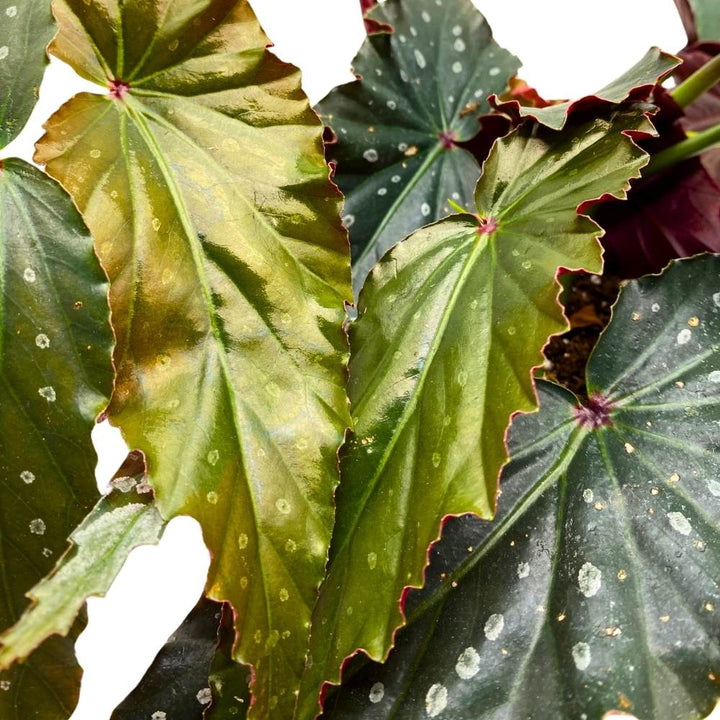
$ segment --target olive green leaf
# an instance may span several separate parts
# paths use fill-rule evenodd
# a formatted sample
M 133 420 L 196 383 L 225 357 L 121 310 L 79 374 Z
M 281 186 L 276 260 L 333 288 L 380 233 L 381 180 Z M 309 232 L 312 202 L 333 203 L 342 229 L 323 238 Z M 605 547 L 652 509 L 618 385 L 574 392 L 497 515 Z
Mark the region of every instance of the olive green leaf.
M 161 720 L 201 720 L 212 699 L 208 677 L 218 646 L 218 634 L 223 606 L 203 597 L 162 648 L 139 684 L 118 707 L 113 714 L 111 720 Z M 246 668 L 228 659 L 239 672 L 247 672 Z M 231 623 L 228 631 L 230 638 L 235 637 Z
M 485 166 L 474 197 L 480 217 L 460 214 L 418 231 L 384 257 L 370 276 L 360 298 L 358 321 L 351 326 L 350 392 L 355 433 L 344 456 L 331 561 L 314 615 L 310 658 L 301 695 L 303 720 L 314 716 L 314 691 L 323 680 L 337 682 L 341 661 L 360 647 L 373 659 L 385 658 L 402 617 L 398 602 L 405 587 L 420 585 L 428 547 L 437 537 L 444 516 L 472 512 L 489 519 L 494 513 L 498 473 L 508 457 L 503 438 L 512 413 L 535 411 L 537 404 L 531 370 L 542 363 L 541 351 L 549 336 L 567 328 L 558 300 L 557 268 L 600 270 L 599 226 L 575 211 L 580 204 L 609 192 L 621 198 L 648 158 L 624 133 L 652 130 L 642 108 L 633 106 L 556 132 L 528 125 L 497 142 Z
M 349 420 L 345 390 L 347 342 L 342 330 L 345 300 L 350 294 L 347 240 L 339 218 L 340 197 L 324 160 L 321 125 L 300 88 L 300 72 L 267 52 L 268 41 L 245 0 L 175 0 L 171 6 L 134 0 L 58 0 L 55 5 L 60 31 L 52 50 L 84 75 L 110 86 L 110 96 L 79 94 L 51 118 L 36 157 L 70 191 L 95 237 L 97 250 L 111 280 L 111 304 L 118 343 L 115 358 L 118 376 L 109 417 L 121 428 L 129 446 L 143 450 L 163 518 L 186 514 L 200 521 L 212 558 L 207 589 L 210 598 L 231 603 L 237 614 L 236 659 L 254 664 L 254 716 L 288 716 L 304 663 L 311 610 L 324 569 L 333 522 L 333 493 L 338 477 L 336 453 Z
M 96 501 L 97 491 L 94 476 L 95 455 L 89 436 L 96 417 L 106 404 L 112 388 L 111 335 L 108 318 L 107 282 L 93 253 L 91 239 L 77 211 L 59 185 L 19 159 L 0 161 L 0 577 L 4 590 L 0 599 L 0 632 L 16 621 L 27 604 L 25 593 L 50 571 L 67 546 L 67 538 Z M 56 639 L 46 644 L 24 664 L 0 673 L 0 716 L 5 720 L 36 718 L 66 720 L 72 712 L 79 688 L 80 670 L 75 663 L 71 640 Z M 31 650 L 42 638 L 30 640 Z
M 113 492 L 101 499 L 70 537 L 72 546 L 47 578 L 43 579 L 26 595 L 34 602 L 14 626 L 0 636 L 0 667 L 8 667 L 12 663 L 28 656 L 39 642 L 54 634 L 66 635 L 87 598 L 102 595 L 107 591 L 133 549 L 141 545 L 156 544 L 161 538 L 165 524 L 152 501 L 152 491 L 144 481 L 144 462 L 140 457 L 126 466 L 123 474 L 115 478 Z
M 519 60 L 496 44 L 486 21 L 469 0 L 390 0 L 371 9 L 367 17 L 393 27 L 395 31 L 370 34 L 353 63 L 360 79 L 335 89 L 318 106 L 318 111 L 337 137 L 337 144 L 328 148 L 328 155 L 337 162 L 336 180 L 346 196 L 344 218 L 352 242 L 354 287 L 358 290 L 377 260 L 393 245 L 419 227 L 449 214 L 448 199 L 469 207 L 480 169 L 475 158 L 456 143 L 472 139 L 479 132 L 478 115 L 488 111 L 487 96 L 504 91 L 510 78 L 519 68 Z
M 46 49 L 55 31 L 49 0 L 4 0 L 0 4 L 0 149 L 6 145 L 18 135 L 27 121 L 36 103 L 40 84 L 48 61 Z
M 521 106 L 517 101 L 502 102 L 495 100 L 491 101 L 494 108 L 501 112 L 506 112 L 520 119 L 530 117 L 549 128 L 559 130 L 564 127 L 572 111 L 596 109 L 604 104 L 617 104 L 627 100 L 644 101 L 648 99 L 654 87 L 668 77 L 682 62 L 679 58 L 663 52 L 657 48 L 651 48 L 640 61 L 618 78 L 602 89 L 591 95 L 575 101 L 569 101 L 541 108 Z
M 327 717 L 337 720 L 425 719 L 432 717 L 460 720 L 601 718 L 614 709 L 647 720 L 707 717 L 717 700 L 720 669 L 720 483 L 718 477 L 720 395 L 720 256 L 707 256 L 673 263 L 664 274 L 633 282 L 622 291 L 611 322 L 591 358 L 587 374 L 593 400 L 583 408 L 567 390 L 540 382 L 540 413 L 515 419 L 510 434 L 511 463 L 504 469 L 498 513 L 493 524 L 469 517 L 449 521 L 433 553 L 425 590 L 410 595 L 406 605 L 409 627 L 400 633 L 387 665 L 349 666 L 344 687 L 326 706 Z
M 675 0 L 689 38 L 690 43 L 709 41 L 720 41 L 720 9 L 715 0 Z

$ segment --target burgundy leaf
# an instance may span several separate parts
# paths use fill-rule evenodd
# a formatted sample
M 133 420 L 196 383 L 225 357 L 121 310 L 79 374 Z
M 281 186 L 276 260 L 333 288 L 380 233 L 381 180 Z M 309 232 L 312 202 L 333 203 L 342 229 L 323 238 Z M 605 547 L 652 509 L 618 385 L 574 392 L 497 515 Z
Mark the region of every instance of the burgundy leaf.
M 720 252 L 720 185 L 700 159 L 694 158 L 674 168 L 671 172 L 644 182 L 634 188 L 626 202 L 613 201 L 596 207 L 593 217 L 607 232 L 601 241 L 605 249 L 606 270 L 628 278 L 661 271 L 671 259 L 690 256 L 705 251 Z
M 671 259 L 686 257 L 705 251 L 720 252 L 720 150 L 712 150 L 672 168 L 659 177 L 636 182 L 626 202 L 611 201 L 596 208 L 593 216 L 607 232 L 601 241 L 605 249 L 606 269 L 628 279 L 661 271 Z M 670 93 L 658 86 L 653 96 L 653 101 L 660 109 L 654 120 L 660 136 L 641 142 L 642 148 L 652 154 L 685 139 L 688 132 L 697 132 L 720 123 L 720 87 L 714 88 L 683 109 L 673 99 Z M 679 54 L 685 62 L 674 72 L 679 83 L 685 80 L 720 52 L 720 43 L 701 43 L 687 48 Z
M 720 83 L 712 89 L 705 93 L 686 108 L 684 117 L 680 121 L 681 127 L 687 131 L 700 131 L 720 123 Z M 720 53 L 720 42 L 707 42 L 688 46 L 678 55 L 683 59 L 683 63 L 675 72 L 675 76 L 678 82 L 685 80 Z

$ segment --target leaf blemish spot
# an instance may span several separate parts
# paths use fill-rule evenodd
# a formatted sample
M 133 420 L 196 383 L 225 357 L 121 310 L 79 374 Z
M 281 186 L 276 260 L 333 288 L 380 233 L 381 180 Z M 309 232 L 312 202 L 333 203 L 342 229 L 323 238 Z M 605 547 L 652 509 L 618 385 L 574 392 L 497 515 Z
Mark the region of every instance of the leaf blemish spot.
M 600 590 L 602 582 L 602 572 L 590 562 L 585 562 L 580 569 L 578 573 L 578 586 L 583 595 L 587 598 L 595 596 Z

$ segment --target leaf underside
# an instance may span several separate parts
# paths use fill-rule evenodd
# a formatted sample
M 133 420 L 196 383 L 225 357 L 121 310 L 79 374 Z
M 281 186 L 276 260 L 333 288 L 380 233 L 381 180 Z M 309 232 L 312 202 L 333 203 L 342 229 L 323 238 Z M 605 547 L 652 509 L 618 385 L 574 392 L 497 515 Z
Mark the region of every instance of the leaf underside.
M 664 275 L 634 281 L 623 290 L 611 322 L 589 362 L 588 388 L 611 403 L 610 424 L 593 429 L 578 422 L 576 398 L 564 389 L 540 381 L 541 412 L 516 418 L 510 432 L 511 463 L 504 469 L 498 514 L 492 525 L 469 516 L 449 521 L 433 553 L 425 588 L 407 599 L 409 627 L 402 631 L 386 665 L 364 663 L 358 658 L 346 668 L 344 686 L 327 703 L 325 716 L 333 720 L 436 717 L 468 720 L 600 717 L 613 709 L 648 720 L 705 717 L 715 704 L 720 666 L 720 484 L 717 480 L 717 425 L 720 421 L 720 257 L 706 256 L 672 263 Z
M 606 270 L 623 278 L 635 278 L 647 274 L 660 272 L 670 260 L 708 251 L 720 252 L 720 150 L 712 150 L 676 165 L 658 176 L 645 179 L 636 184 L 626 201 L 602 203 L 592 215 L 606 232 L 602 239 Z M 714 88 L 686 108 L 681 108 L 661 89 L 656 94 L 661 110 L 655 121 L 661 136 L 645 148 L 655 152 L 685 139 L 686 133 L 706 129 L 720 121 L 720 94 Z M 680 53 L 683 63 L 675 71 L 676 82 L 680 82 L 704 65 L 719 51 L 720 44 L 705 43 L 687 48 Z
M 300 88 L 300 73 L 265 50 L 268 42 L 246 0 L 176 0 L 167 14 L 161 5 L 133 0 L 57 0 L 55 10 L 60 30 L 52 51 L 86 77 L 111 87 L 111 96 L 79 94 L 52 117 L 36 157 L 69 190 L 95 237 L 97 250 L 111 281 L 110 297 L 118 343 L 115 355 L 117 382 L 109 417 L 120 427 L 129 446 L 143 450 L 162 516 L 191 515 L 200 522 L 212 559 L 207 589 L 210 598 L 231 602 L 237 613 L 237 659 L 254 665 L 255 717 L 265 717 L 272 704 L 279 715 L 289 716 L 307 648 L 307 623 L 324 567 L 333 521 L 332 494 L 338 478 L 336 452 L 349 421 L 344 387 L 347 344 L 341 329 L 344 299 L 350 296 L 348 247 L 339 217 L 339 194 L 329 181 L 322 145 L 322 127 Z
M 419 231 L 391 251 L 373 271 L 360 297 L 359 318 L 351 327 L 350 395 L 355 428 L 343 457 L 336 526 L 329 570 L 314 613 L 309 662 L 300 696 L 301 718 L 313 718 L 317 685 L 324 680 L 337 683 L 341 661 L 359 648 L 375 659 L 383 659 L 403 618 L 397 602 L 406 586 L 421 586 L 428 545 L 436 539 L 444 516 L 470 512 L 489 518 L 494 512 L 498 473 L 508 457 L 503 438 L 512 413 L 537 409 L 531 369 L 542 363 L 541 350 L 549 336 L 567 328 L 557 298 L 556 275 L 559 267 L 600 270 L 598 226 L 575 211 L 582 203 L 609 192 L 621 197 L 648 158 L 624 133 L 628 131 L 652 131 L 642 106 L 618 109 L 608 117 L 569 126 L 561 133 L 527 125 L 498 142 L 485 165 L 475 201 L 480 216 L 498 225 L 494 233 L 483 234 L 475 216 L 458 215 Z
M 0 9 L 0 149 L 6 145 L 18 135 L 26 123 L 35 105 L 47 61 L 46 48 L 55 31 L 49 0 L 12 0 L 4 3 Z
M 0 631 L 15 623 L 28 603 L 24 594 L 45 576 L 67 547 L 67 538 L 95 502 L 97 491 L 94 476 L 95 455 L 89 436 L 96 417 L 106 404 L 112 387 L 111 345 L 112 337 L 108 321 L 107 283 L 92 250 L 92 243 L 82 220 L 60 186 L 21 160 L 4 160 L 0 172 L 0 458 L 0 575 L 4 589 L 0 603 Z M 0 718 L 11 720 L 34 718 L 65 720 L 73 710 L 79 688 L 80 670 L 74 659 L 73 638 L 50 640 L 27 663 L 0 672 Z M 30 640 L 30 649 L 41 642 L 41 636 Z M 72 633 L 77 636 L 82 620 Z
M 349 230 L 353 254 L 354 287 L 357 292 L 377 260 L 392 246 L 416 229 L 450 213 L 449 199 L 469 208 L 480 169 L 475 158 L 455 143 L 470 140 L 479 133 L 478 116 L 490 110 L 486 97 L 504 91 L 510 78 L 519 68 L 519 60 L 495 43 L 486 21 L 469 0 L 390 0 L 369 10 L 368 19 L 393 27 L 393 32 L 373 33 L 366 39 L 352 65 L 360 79 L 334 89 L 316 108 L 338 139 L 327 149 L 328 157 L 337 162 L 335 179 L 345 195 L 344 221 Z

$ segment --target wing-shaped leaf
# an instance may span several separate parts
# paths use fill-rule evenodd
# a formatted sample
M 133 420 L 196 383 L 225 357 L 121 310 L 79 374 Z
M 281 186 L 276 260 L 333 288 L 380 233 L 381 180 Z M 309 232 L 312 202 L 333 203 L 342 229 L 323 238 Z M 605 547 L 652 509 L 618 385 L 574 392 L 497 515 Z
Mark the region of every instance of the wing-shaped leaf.
M 390 0 L 371 9 L 367 17 L 380 23 L 392 25 L 394 32 L 373 33 L 367 38 L 354 62 L 354 70 L 361 75 L 355 82 L 336 88 L 317 106 L 321 115 L 337 137 L 337 143 L 328 148 L 328 156 L 337 162 L 336 180 L 346 196 L 344 221 L 350 232 L 354 263 L 354 284 L 357 291 L 378 259 L 399 240 L 421 226 L 449 214 L 448 198 L 469 207 L 480 169 L 472 155 L 455 143 L 472 139 L 479 131 L 477 116 L 488 109 L 486 96 L 503 91 L 520 62 L 494 42 L 489 26 L 469 0 Z
M 715 0 L 675 0 L 691 44 L 697 41 L 720 41 L 720 9 Z
M 558 130 L 562 129 L 571 113 L 578 112 L 603 104 L 617 104 L 626 100 L 641 101 L 647 100 L 655 86 L 669 76 L 680 63 L 678 58 L 663 52 L 657 48 L 651 48 L 640 61 L 618 78 L 602 89 L 591 95 L 579 100 L 541 106 L 522 104 L 518 100 L 502 101 L 491 99 L 492 106 L 500 112 L 506 113 L 518 120 L 529 117 L 550 128 Z
M 322 128 L 300 88 L 300 73 L 266 51 L 267 40 L 245 0 L 176 0 L 170 5 L 130 0 L 119 6 L 114 0 L 59 0 L 55 5 L 60 29 L 53 51 L 87 76 L 110 84 L 111 96 L 78 95 L 51 119 L 36 158 L 70 190 L 95 237 L 99 255 L 110 277 L 118 378 L 110 413 L 131 447 L 143 449 L 163 517 L 187 514 L 200 520 L 212 558 L 207 591 L 213 599 L 231 601 L 238 615 L 237 659 L 255 664 L 256 715 L 262 718 L 275 703 L 282 716 L 302 673 L 310 612 L 324 568 L 333 521 L 332 493 L 338 479 L 336 453 L 348 421 L 345 388 L 346 340 L 341 329 L 344 299 L 350 294 L 347 243 L 339 218 L 339 194 L 330 182 L 323 155 Z
M 630 177 L 636 176 L 648 157 L 623 133 L 651 129 L 641 109 L 633 107 L 571 127 L 560 133 L 528 125 L 498 142 L 486 163 L 474 198 L 481 218 L 461 214 L 418 231 L 383 258 L 361 293 L 358 320 L 351 328 L 350 394 L 356 430 L 344 458 L 330 567 L 313 618 L 311 658 L 301 694 L 304 719 L 316 711 L 313 689 L 324 680 L 336 682 L 342 660 L 360 647 L 372 658 L 383 659 L 402 620 L 398 600 L 406 586 L 420 585 L 428 545 L 436 539 L 443 517 L 471 511 L 489 519 L 494 511 L 499 470 L 506 460 L 505 432 L 512 413 L 537 409 L 531 368 L 542 363 L 541 350 L 549 336 L 567 327 L 557 300 L 556 275 L 559 267 L 599 270 L 598 226 L 575 211 L 579 205 L 608 192 L 623 196 Z
M 49 0 L 11 0 L 0 7 L 0 148 L 4 147 L 19 134 L 29 117 L 37 100 L 39 88 L 47 62 L 46 48 L 55 31 Z
M 7 160 L 0 162 L 0 576 L 4 589 L 0 602 L 0 629 L 4 630 L 16 621 L 27 604 L 25 593 L 50 571 L 66 548 L 68 536 L 91 508 L 98 494 L 93 474 L 96 459 L 89 436 L 96 417 L 106 404 L 113 384 L 110 352 L 112 337 L 108 321 L 107 282 L 95 257 L 88 232 L 69 198 L 57 184 L 21 160 Z M 80 672 L 73 657 L 72 640 L 52 640 L 23 665 L 0 673 L 0 718 L 11 720 L 34 718 L 65 720 L 71 713 L 77 697 Z M 25 3 L 18 12 L 31 9 Z
M 26 594 L 34 602 L 14 626 L 0 636 L 0 667 L 7 667 L 12 663 L 29 655 L 38 643 L 54 634 L 66 635 L 88 597 L 102 595 L 107 591 L 133 549 L 141 545 L 155 544 L 160 540 L 165 524 L 152 501 L 152 493 L 144 481 L 144 461 L 139 456 L 125 465 L 125 473 L 114 480 L 115 489 L 107 496 L 101 499 L 88 516 L 70 536 L 72 547 L 58 564 L 49 577 L 45 578 Z
M 141 682 L 113 713 L 111 720 L 201 720 L 211 700 L 211 695 L 208 680 L 211 665 L 218 647 L 218 633 L 223 606 L 218 603 L 202 598 L 161 650 Z M 231 625 L 230 636 L 235 636 Z M 240 672 L 241 666 L 234 664 Z
M 720 498 L 717 425 L 720 420 L 720 257 L 707 256 L 674 263 L 663 276 L 643 279 L 627 286 L 589 364 L 588 384 L 595 397 L 589 407 L 579 407 L 573 395 L 558 386 L 540 383 L 541 411 L 536 415 L 517 417 L 510 431 L 511 463 L 504 469 L 498 513 L 492 525 L 468 516 L 450 521 L 433 553 L 425 589 L 407 599 L 409 627 L 402 632 L 386 666 L 348 667 L 346 685 L 326 707 L 332 720 L 438 717 L 465 720 L 600 718 L 613 709 L 648 720 L 706 717 L 715 703 L 720 666 Z

